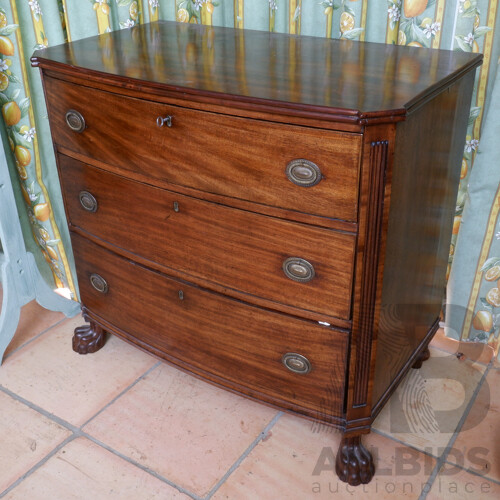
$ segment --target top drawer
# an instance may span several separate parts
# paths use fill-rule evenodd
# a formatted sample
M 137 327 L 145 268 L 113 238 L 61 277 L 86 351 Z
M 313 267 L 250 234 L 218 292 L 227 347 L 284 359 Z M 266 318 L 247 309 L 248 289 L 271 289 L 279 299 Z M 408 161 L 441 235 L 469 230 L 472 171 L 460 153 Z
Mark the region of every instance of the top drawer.
M 46 77 L 45 86 L 48 109 L 54 143 L 72 151 L 126 170 L 134 171 L 151 178 L 216 194 L 285 209 L 350 221 L 357 221 L 358 179 L 361 148 L 361 135 L 254 120 L 195 110 L 105 92 Z M 85 129 L 81 132 L 74 132 L 65 121 L 68 110 L 78 111 L 85 119 Z M 157 117 L 173 116 L 171 127 L 157 125 Z M 298 185 L 287 177 L 286 171 L 289 164 Z M 319 183 L 306 187 L 300 184 L 316 177 Z M 292 160 L 306 160 L 315 164 L 296 162 Z

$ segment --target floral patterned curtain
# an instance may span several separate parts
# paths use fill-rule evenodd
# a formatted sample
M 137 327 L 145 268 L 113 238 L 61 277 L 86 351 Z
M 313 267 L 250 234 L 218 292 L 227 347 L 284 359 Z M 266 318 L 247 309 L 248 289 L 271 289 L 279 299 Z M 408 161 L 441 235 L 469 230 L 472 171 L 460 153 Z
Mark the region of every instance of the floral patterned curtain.
M 0 0 L 0 104 L 2 111 L 2 136 L 15 187 L 27 248 L 34 253 L 41 272 L 54 287 L 66 289 L 73 298 L 77 297 L 73 263 L 58 180 L 44 100 L 38 71 L 30 67 L 29 59 L 35 49 L 119 29 L 132 29 L 136 24 L 159 20 L 170 20 L 282 32 L 294 34 L 484 53 L 484 65 L 478 70 L 470 114 L 469 125 L 461 167 L 461 179 L 450 251 L 449 305 L 447 309 L 448 333 L 456 338 L 488 342 L 497 349 L 500 326 L 500 169 L 499 165 L 500 84 L 496 83 L 500 42 L 497 24 L 499 0 L 8 0 Z

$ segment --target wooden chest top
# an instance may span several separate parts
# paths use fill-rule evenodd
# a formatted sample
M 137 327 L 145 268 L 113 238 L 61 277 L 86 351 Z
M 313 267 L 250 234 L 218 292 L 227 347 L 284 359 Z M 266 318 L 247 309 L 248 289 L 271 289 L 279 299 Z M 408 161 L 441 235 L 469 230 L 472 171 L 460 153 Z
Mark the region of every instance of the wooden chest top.
M 32 58 L 33 65 L 67 71 L 72 67 L 78 68 L 89 78 L 120 82 L 124 87 L 140 85 L 148 90 L 156 89 L 176 95 L 194 94 L 219 101 L 230 101 L 234 105 L 263 104 L 270 107 L 293 108 L 296 113 L 318 113 L 336 120 L 358 123 L 373 119 L 395 120 L 423 102 L 480 63 L 481 55 L 442 50 L 428 51 L 417 48 L 290 35 L 198 25 L 194 26 L 165 21 L 135 27 L 37 51 Z

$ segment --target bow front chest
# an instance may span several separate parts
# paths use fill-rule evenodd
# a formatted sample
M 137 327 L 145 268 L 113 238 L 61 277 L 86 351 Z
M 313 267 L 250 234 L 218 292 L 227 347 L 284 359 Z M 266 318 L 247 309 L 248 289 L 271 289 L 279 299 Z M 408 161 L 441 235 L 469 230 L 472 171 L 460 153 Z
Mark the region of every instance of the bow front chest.
M 53 141 L 76 264 L 83 314 L 89 324 L 76 329 L 72 347 L 82 355 L 101 348 L 107 331 L 211 382 L 260 401 L 339 427 L 344 433 L 335 464 L 340 478 L 354 485 L 368 482 L 374 474 L 373 460 L 360 440 L 405 373 L 425 359 L 428 344 L 436 330 L 443 297 L 452 225 L 475 69 L 481 62 L 481 55 L 163 22 L 140 26 L 37 51 L 31 61 L 41 69 Z

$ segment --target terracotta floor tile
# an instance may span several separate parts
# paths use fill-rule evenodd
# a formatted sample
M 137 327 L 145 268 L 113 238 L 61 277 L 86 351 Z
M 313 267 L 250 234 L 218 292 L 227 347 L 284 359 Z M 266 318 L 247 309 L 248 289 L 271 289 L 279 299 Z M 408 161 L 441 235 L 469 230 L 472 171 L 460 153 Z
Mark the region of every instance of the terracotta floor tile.
M 4 490 L 35 465 L 72 433 L 71 432 L 0 391 L 0 493 Z
M 45 500 L 63 499 L 68 500 L 105 500 L 186 499 L 191 498 L 172 487 L 86 439 L 79 438 L 64 447 L 37 470 L 9 493 L 5 498 L 11 500 L 24 500 L 28 499 Z
M 163 363 L 153 371 L 85 427 L 84 431 L 129 457 L 190 491 L 202 496 L 206 495 L 232 465 L 256 438 L 278 412 L 263 405 L 255 403 L 210 385 Z
M 58 312 L 50 311 L 41 307 L 36 301 L 32 301 L 22 307 L 19 323 L 15 334 L 5 353 L 4 360 L 10 353 L 53 325 L 65 318 L 64 314 Z
M 500 408 L 500 370 L 492 369 L 488 374 L 481 388 L 465 422 L 454 444 L 456 453 L 449 456 L 448 461 L 462 466 L 477 473 L 500 481 L 500 420 L 499 416 Z
M 101 350 L 93 354 L 79 355 L 72 351 L 71 342 L 73 329 L 84 322 L 78 317 L 63 322 L 32 342 L 27 347 L 16 352 L 5 361 L 0 371 L 0 384 L 46 410 L 77 426 L 82 425 L 124 389 L 156 363 L 154 358 L 112 336 Z
M 373 427 L 410 445 L 435 456 L 441 455 L 452 436 L 485 370 L 484 365 L 466 360 L 462 360 L 451 354 L 431 348 L 431 358 L 424 362 L 420 370 L 411 370 L 374 422 Z
M 462 359 L 468 359 L 474 362 L 479 362 L 487 365 L 491 360 L 494 354 L 493 348 L 486 344 L 475 342 L 465 342 L 456 340 L 445 336 L 443 329 L 439 329 L 431 342 L 430 346 L 435 347 L 456 355 Z
M 274 426 L 269 437 L 258 444 L 215 494 L 213 499 L 270 500 L 281 498 L 301 500 L 305 499 L 390 498 L 418 498 L 422 488 L 435 465 L 434 459 L 382 436 L 373 433 L 363 437 L 364 444 L 373 453 L 376 466 L 375 476 L 369 484 L 352 487 L 338 479 L 334 470 L 334 463 L 341 434 L 335 430 L 324 427 L 318 432 L 316 427 L 309 421 L 285 414 Z
M 473 499 L 482 500 L 497 500 L 500 496 L 500 485 L 487 480 L 486 478 L 479 477 L 453 466 L 445 465 L 436 478 L 425 500 L 469 500 Z

